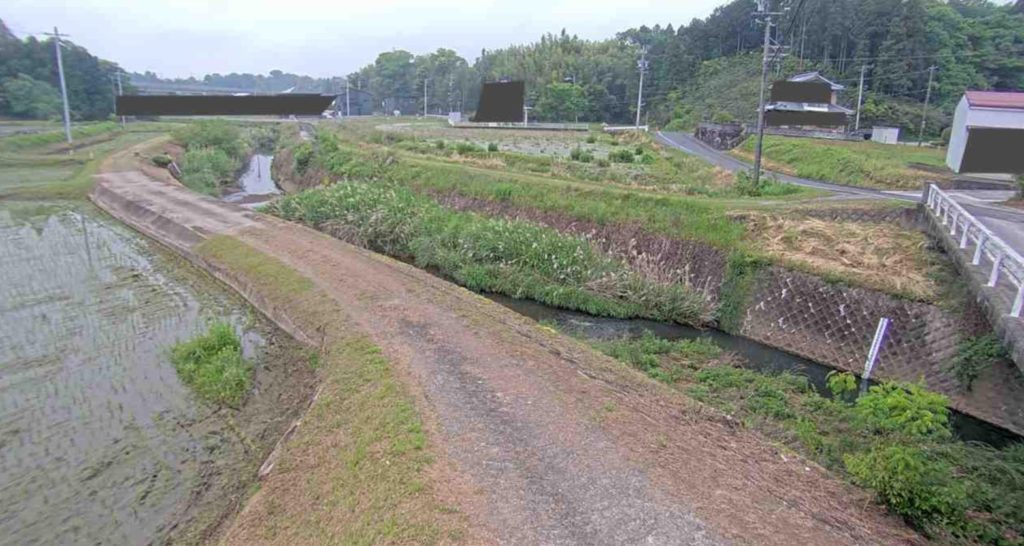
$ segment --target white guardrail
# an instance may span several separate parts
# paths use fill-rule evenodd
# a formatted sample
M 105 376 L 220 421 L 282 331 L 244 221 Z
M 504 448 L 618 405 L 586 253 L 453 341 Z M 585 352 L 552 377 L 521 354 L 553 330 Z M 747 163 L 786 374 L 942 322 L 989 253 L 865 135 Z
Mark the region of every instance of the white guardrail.
M 959 249 L 965 249 L 973 243 L 974 249 L 972 265 L 981 267 L 983 257 L 991 264 L 987 286 L 994 288 L 1002 277 L 1010 281 L 1017 291 L 1010 309 L 1009 316 L 1020 318 L 1024 299 L 1024 258 L 988 229 L 946 193 L 933 184 L 930 183 L 926 198 L 927 207 L 944 226 L 949 226 L 951 237 L 959 236 Z

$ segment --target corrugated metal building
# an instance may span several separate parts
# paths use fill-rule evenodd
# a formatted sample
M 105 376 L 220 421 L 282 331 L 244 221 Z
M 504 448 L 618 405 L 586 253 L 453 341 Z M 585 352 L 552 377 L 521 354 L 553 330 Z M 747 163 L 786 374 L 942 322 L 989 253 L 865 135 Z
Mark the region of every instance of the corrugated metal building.
M 1024 92 L 968 91 L 961 99 L 955 111 L 946 161 L 949 168 L 958 173 L 1024 173 Z

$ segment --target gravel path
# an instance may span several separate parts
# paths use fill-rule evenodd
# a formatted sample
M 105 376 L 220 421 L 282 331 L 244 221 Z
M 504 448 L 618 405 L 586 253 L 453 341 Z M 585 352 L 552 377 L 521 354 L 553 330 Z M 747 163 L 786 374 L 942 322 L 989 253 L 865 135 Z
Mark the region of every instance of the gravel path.
M 474 493 L 458 500 L 478 534 L 501 544 L 905 544 L 921 542 L 917 535 L 870 503 L 865 494 L 827 475 L 824 471 L 672 390 L 496 304 L 407 265 L 352 246 L 312 230 L 193 193 L 179 185 L 138 172 L 110 172 L 101 176 L 91 198 L 113 215 L 186 255 L 212 234 L 228 234 L 281 261 L 315 283 L 347 310 L 357 326 L 377 343 L 421 401 L 419 410 L 436 426 L 436 441 L 459 477 Z

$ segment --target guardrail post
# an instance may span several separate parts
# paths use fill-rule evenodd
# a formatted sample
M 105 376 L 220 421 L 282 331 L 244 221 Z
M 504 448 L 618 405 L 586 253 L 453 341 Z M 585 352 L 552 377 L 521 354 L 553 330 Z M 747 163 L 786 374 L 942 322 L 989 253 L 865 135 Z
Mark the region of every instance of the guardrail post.
M 961 249 L 965 249 L 967 245 L 969 232 L 970 232 L 970 224 L 966 222 L 964 228 L 962 232 L 959 247 Z
M 1003 252 L 998 252 L 994 259 L 992 268 L 987 286 L 992 287 L 996 286 L 998 281 L 999 273 L 1002 261 L 1004 256 Z
M 950 233 L 950 235 L 955 235 L 956 233 L 957 227 L 957 223 L 959 219 L 959 212 L 954 212 L 953 216 L 952 217 L 952 223 Z
M 943 212 L 940 204 L 940 212 L 942 215 L 942 224 L 947 226 L 949 222 L 950 212 L 950 208 L 947 203 Z
M 979 265 L 983 254 L 983 247 L 986 241 L 986 233 L 980 233 L 977 245 L 972 261 L 972 265 Z
M 1024 282 L 1022 285 L 1018 287 L 1017 293 L 1012 306 L 1011 310 L 1010 315 L 1015 318 L 1019 318 L 1021 316 L 1022 306 L 1024 306 Z

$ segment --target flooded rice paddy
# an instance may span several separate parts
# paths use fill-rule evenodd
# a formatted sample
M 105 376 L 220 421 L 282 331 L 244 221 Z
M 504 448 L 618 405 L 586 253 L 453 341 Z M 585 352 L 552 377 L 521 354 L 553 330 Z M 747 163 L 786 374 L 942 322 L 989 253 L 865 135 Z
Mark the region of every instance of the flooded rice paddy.
M 311 383 L 311 371 L 285 380 L 299 350 L 249 309 L 243 301 L 203 274 L 84 203 L 0 202 L 0 519 L 0 544 L 159 544 L 171 538 L 193 539 L 229 508 L 224 496 L 238 496 L 274 441 L 295 414 Z M 245 355 L 257 361 L 256 390 L 246 408 L 231 413 L 201 404 L 178 379 L 166 353 L 171 345 L 200 331 L 211 319 L 228 319 L 242 335 Z M 277 399 L 278 409 L 261 399 Z

